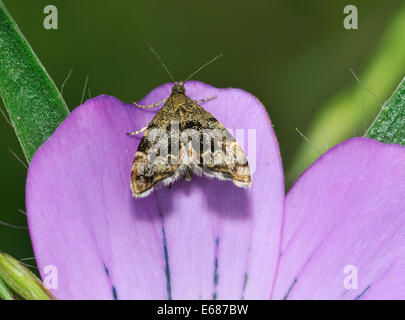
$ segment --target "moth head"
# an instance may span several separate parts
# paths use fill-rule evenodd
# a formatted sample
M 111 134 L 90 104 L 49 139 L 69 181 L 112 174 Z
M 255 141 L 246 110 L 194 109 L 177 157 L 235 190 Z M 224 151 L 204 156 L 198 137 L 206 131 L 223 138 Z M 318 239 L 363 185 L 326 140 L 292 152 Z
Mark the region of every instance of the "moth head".
M 172 93 L 185 93 L 185 91 L 184 82 L 180 81 L 181 82 L 175 82 L 173 87 L 172 89 Z

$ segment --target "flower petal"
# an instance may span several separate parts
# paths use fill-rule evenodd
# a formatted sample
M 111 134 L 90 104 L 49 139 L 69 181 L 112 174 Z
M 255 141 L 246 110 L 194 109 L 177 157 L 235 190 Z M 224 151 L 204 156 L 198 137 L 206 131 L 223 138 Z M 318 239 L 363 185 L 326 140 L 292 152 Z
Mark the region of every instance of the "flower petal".
M 284 196 L 283 171 L 277 142 L 265 109 L 255 97 L 239 89 L 218 89 L 199 82 L 186 82 L 187 95 L 196 100 L 216 95 L 216 99 L 201 104 L 228 128 L 245 130 L 244 139 L 248 140 L 248 129 L 256 129 L 257 142 L 249 140 L 249 151 L 256 147 L 256 165 L 252 154 L 247 155 L 255 171 L 252 189 L 239 189 L 229 182 L 194 177 L 192 182 L 177 181 L 171 189 L 163 188 L 142 199 L 132 199 L 129 180 L 133 158 L 140 138 L 128 137 L 125 133 L 142 128 L 150 121 L 156 111 L 139 109 L 123 103 L 112 97 L 102 96 L 90 100 L 75 110 L 37 152 L 29 169 L 26 192 L 29 226 L 35 253 L 43 278 L 51 276 L 42 271 L 46 265 L 54 265 L 58 271 L 58 288 L 52 291 L 58 299 L 112 299 L 154 299 L 269 298 L 273 282 L 278 253 Z M 166 84 L 154 90 L 139 103 L 154 103 L 169 96 L 172 84 Z M 243 149 L 245 144 L 236 137 Z
M 287 195 L 281 256 L 274 294 L 275 298 L 302 299 L 403 299 L 405 295 L 405 211 L 405 148 L 397 145 L 389 145 L 365 138 L 355 138 L 345 142 L 330 150 L 311 166 L 296 183 Z

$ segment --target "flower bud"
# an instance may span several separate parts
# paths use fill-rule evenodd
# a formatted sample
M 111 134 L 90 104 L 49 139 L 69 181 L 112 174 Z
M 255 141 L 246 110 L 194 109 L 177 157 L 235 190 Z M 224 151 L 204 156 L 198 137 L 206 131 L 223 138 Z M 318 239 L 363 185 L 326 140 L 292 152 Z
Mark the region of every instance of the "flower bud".
M 46 289 L 41 281 L 25 266 L 20 262 L 4 252 L 0 252 L 0 299 L 15 299 L 14 294 L 26 300 L 46 300 L 55 299 L 55 297 Z

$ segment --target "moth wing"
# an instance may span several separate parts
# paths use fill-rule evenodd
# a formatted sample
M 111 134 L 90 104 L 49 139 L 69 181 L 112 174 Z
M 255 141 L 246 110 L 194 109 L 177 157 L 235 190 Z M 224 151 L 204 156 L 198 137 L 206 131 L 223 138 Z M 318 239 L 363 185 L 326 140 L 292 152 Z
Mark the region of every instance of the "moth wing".
M 183 175 L 187 180 L 191 180 L 191 171 L 199 175 L 203 174 L 209 177 L 213 177 L 223 180 L 230 180 L 239 187 L 251 187 L 252 180 L 248 161 L 240 146 L 222 124 L 208 112 L 186 96 L 184 102 L 185 109 L 179 108 L 180 112 L 168 112 L 167 103 L 153 118 L 140 142 L 133 163 L 131 175 L 131 187 L 134 197 L 139 198 L 148 196 L 156 187 L 170 184 Z M 180 131 L 172 135 L 168 125 L 177 121 Z M 190 136 L 186 134 L 191 128 L 192 141 L 189 141 Z M 198 143 L 193 138 L 199 136 Z
M 169 152 L 169 140 L 168 133 L 162 128 L 166 128 L 166 124 L 164 118 L 164 114 L 165 110 L 161 109 L 155 116 L 150 123 L 141 140 L 133 162 L 131 174 L 131 188 L 134 197 L 139 198 L 146 197 L 155 189 L 173 182 L 181 175 L 178 170 L 177 157 Z
M 239 187 L 250 187 L 252 183 L 251 173 L 247 159 L 243 151 L 237 142 L 218 120 L 215 119 L 209 112 L 197 105 L 198 114 L 198 118 L 203 125 L 202 130 L 201 162 L 204 175 L 217 178 L 223 180 L 230 180 Z

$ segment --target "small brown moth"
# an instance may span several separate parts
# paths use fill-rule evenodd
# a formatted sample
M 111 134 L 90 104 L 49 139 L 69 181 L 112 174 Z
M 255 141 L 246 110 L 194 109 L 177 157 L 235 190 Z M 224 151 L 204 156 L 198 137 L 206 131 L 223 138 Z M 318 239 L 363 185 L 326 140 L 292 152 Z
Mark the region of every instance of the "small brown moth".
M 133 162 L 130 185 L 134 197 L 139 198 L 146 197 L 157 187 L 167 185 L 171 186 L 179 177 L 183 176 L 185 180 L 190 181 L 193 173 L 199 176 L 203 175 L 224 180 L 232 180 L 237 187 L 251 187 L 252 180 L 248 162 L 241 148 L 228 131 L 208 112 L 197 104 L 215 98 L 211 97 L 198 101 L 193 100 L 185 94 L 184 83 L 206 66 L 220 57 L 213 58 L 193 73 L 183 82 L 177 82 L 155 51 L 150 47 L 153 53 L 159 60 L 168 73 L 174 84 L 169 97 L 155 104 L 144 106 L 134 102 L 135 106 L 142 108 L 152 108 L 164 103 L 163 107 L 157 112 L 147 127 L 127 134 L 133 136 L 145 131 L 139 145 Z

